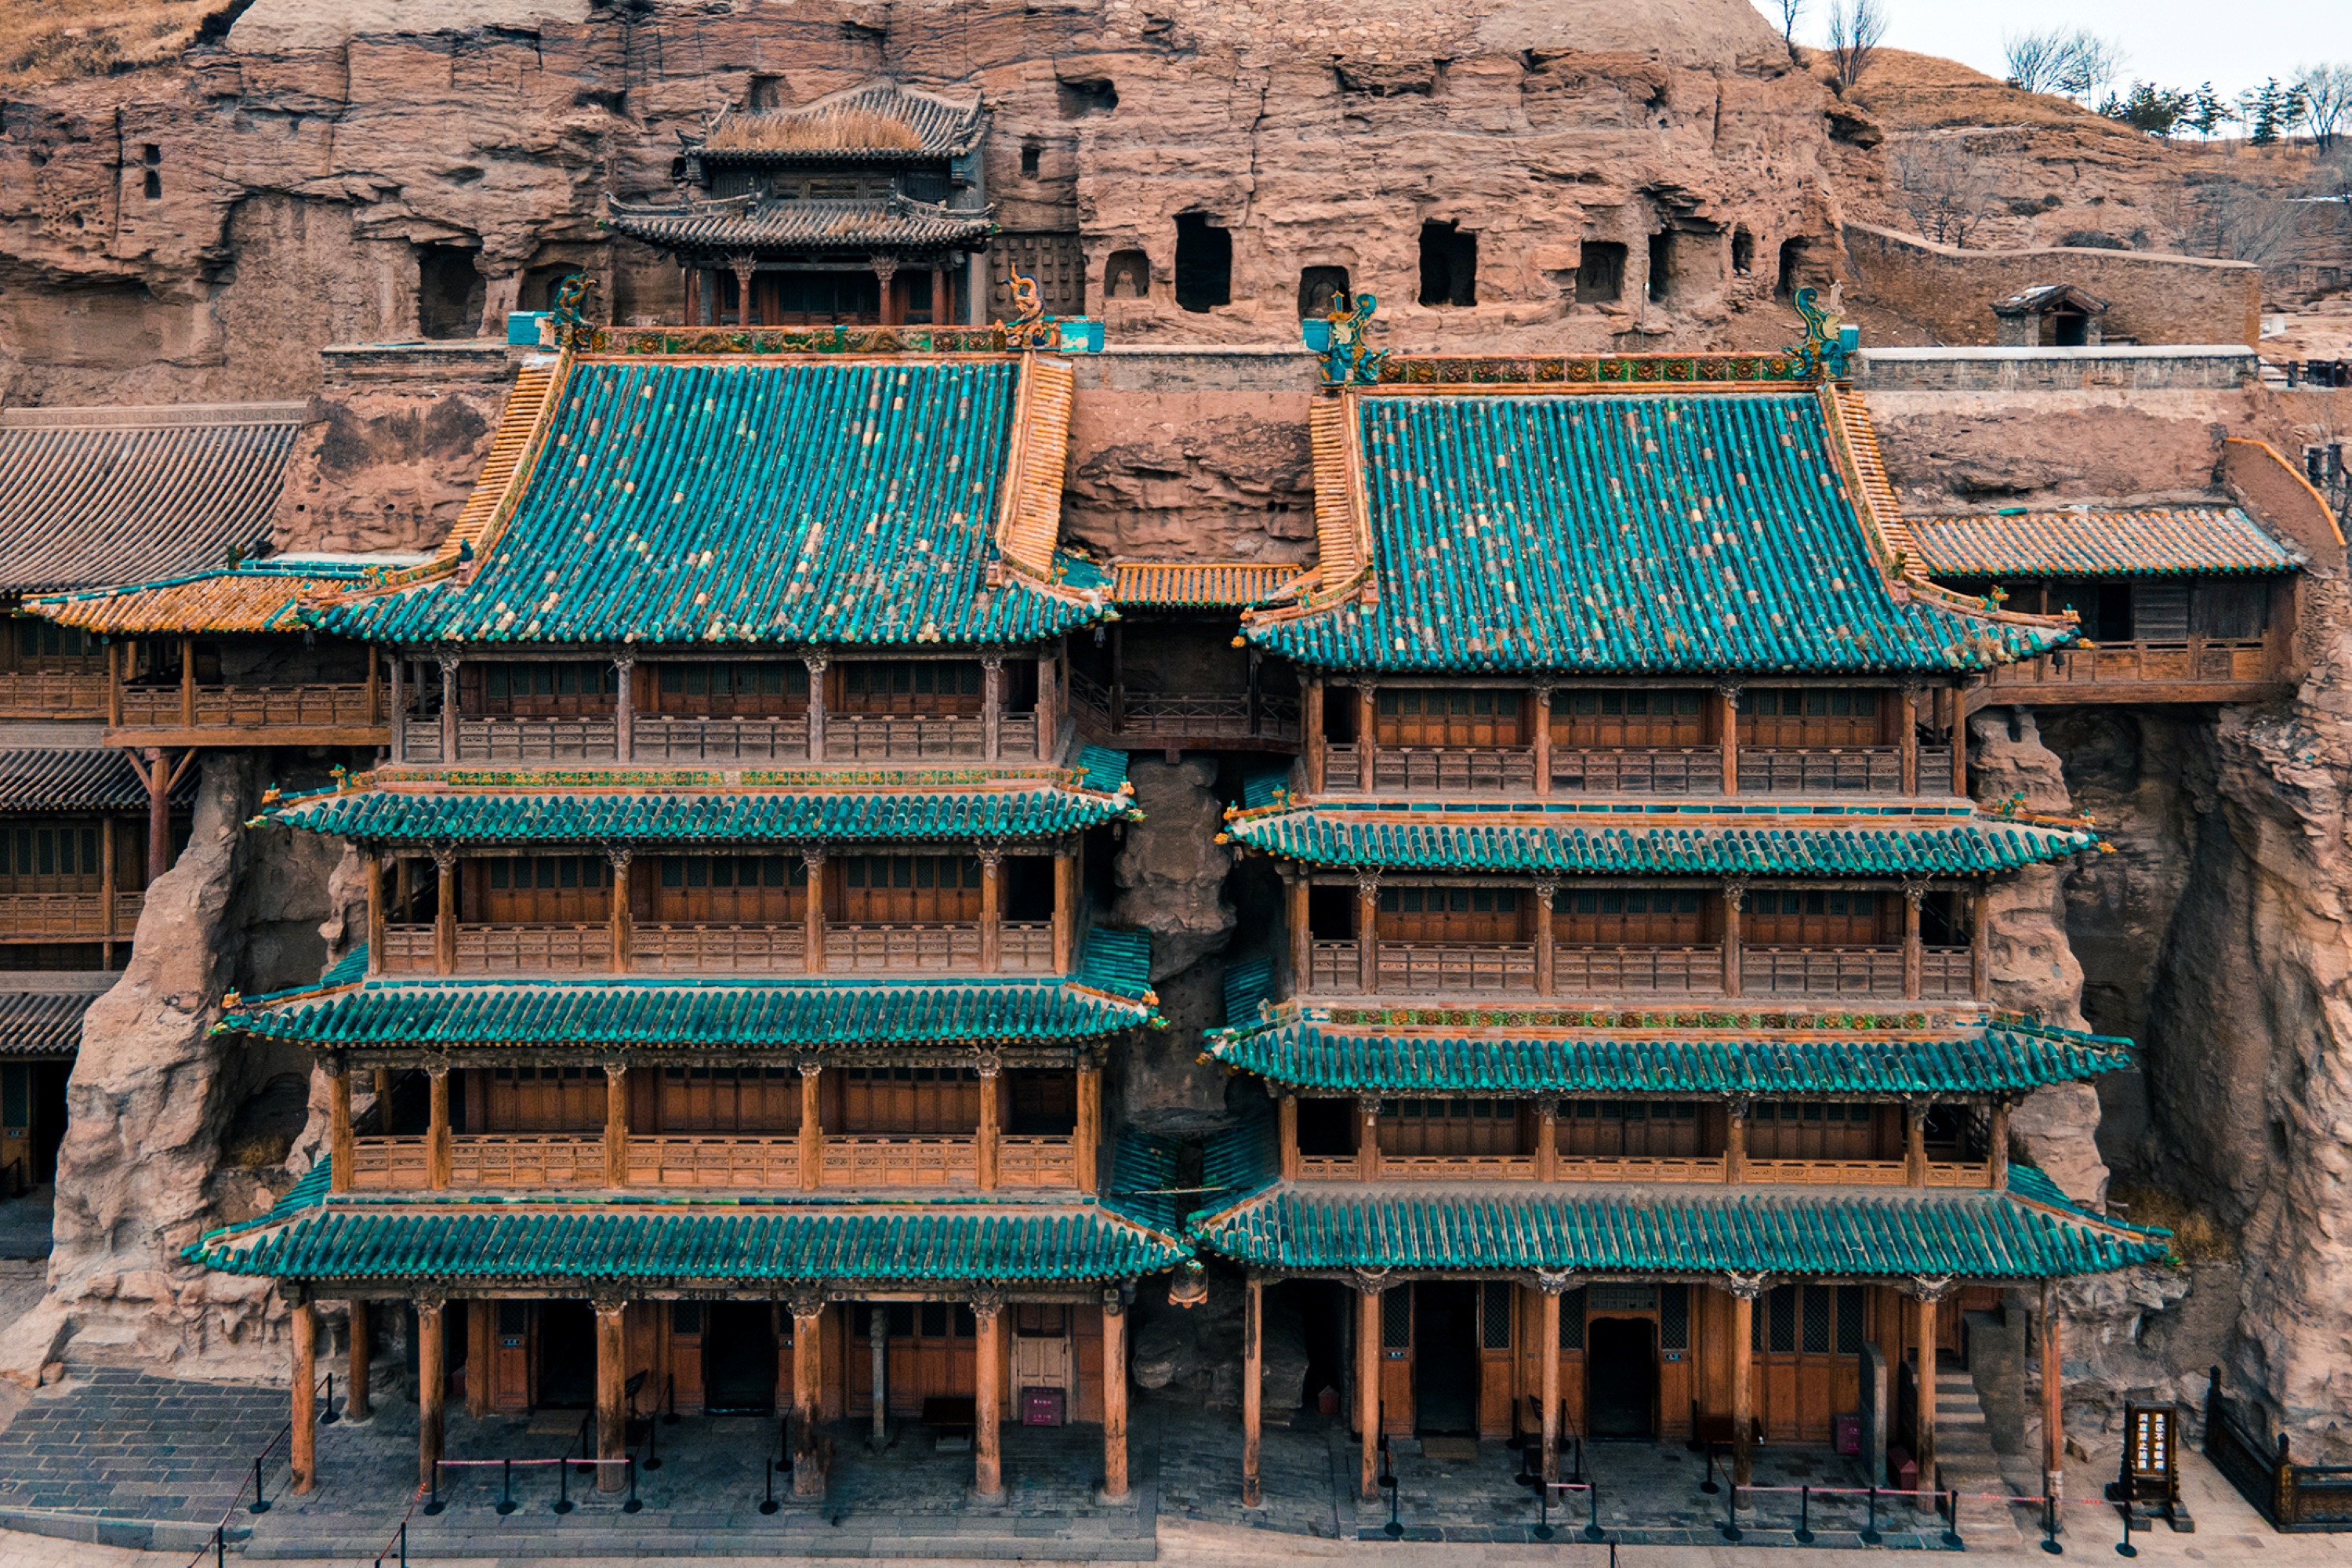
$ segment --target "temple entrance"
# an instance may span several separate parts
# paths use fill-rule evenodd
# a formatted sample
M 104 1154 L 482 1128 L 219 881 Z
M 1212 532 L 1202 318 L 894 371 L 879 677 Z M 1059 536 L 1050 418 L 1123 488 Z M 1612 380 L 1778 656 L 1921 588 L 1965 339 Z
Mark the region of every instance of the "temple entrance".
M 1478 1431 L 1479 1352 L 1478 1286 L 1473 1282 L 1423 1282 L 1415 1287 L 1414 1357 L 1414 1393 L 1417 1432 L 1423 1435 L 1474 1435 Z
M 1594 1318 L 1587 1325 L 1587 1405 L 1591 1436 L 1599 1440 L 1649 1440 L 1656 1435 L 1657 1352 L 1654 1321 L 1645 1318 Z
M 766 1414 L 773 1412 L 779 1369 L 773 1309 L 766 1302 L 712 1302 L 708 1308 L 702 1345 L 705 1409 L 713 1414 Z
M 596 1370 L 595 1325 L 593 1312 L 586 1302 L 578 1300 L 551 1300 L 540 1304 L 537 1329 L 538 1366 L 535 1405 L 541 1408 L 585 1408 L 594 1403 Z

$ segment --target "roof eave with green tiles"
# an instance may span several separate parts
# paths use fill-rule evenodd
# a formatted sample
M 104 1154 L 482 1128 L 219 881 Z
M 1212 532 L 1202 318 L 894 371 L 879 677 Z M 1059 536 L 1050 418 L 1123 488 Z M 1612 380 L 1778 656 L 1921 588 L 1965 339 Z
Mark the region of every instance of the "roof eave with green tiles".
M 1203 1039 L 1206 1058 L 1286 1089 L 1343 1097 L 1360 1094 L 1462 1094 L 1515 1099 L 1553 1095 L 1789 1095 L 1857 1097 L 1934 1093 L 1978 1098 L 2086 1079 L 2132 1066 L 2129 1041 L 2037 1026 L 1992 1023 L 1937 1032 L 1895 1031 L 1874 1036 L 1794 1030 L 1685 1030 L 1653 1035 L 1631 1030 L 1574 1035 L 1498 1019 L 1487 1028 L 1381 1030 L 1296 1016 L 1252 1027 L 1206 1031 Z

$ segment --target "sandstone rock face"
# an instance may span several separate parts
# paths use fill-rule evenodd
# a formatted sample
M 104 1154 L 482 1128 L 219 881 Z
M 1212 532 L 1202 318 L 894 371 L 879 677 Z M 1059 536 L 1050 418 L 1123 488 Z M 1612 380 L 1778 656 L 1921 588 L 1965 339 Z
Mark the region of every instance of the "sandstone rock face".
M 272 547 L 280 551 L 421 552 L 435 548 L 458 517 L 481 468 L 513 382 L 513 362 L 503 351 L 343 352 L 326 356 L 325 384 L 312 401 L 312 418 L 297 440 L 273 523 Z
M 1114 868 L 1118 890 L 1108 923 L 1152 933 L 1152 976 L 1169 1027 L 1145 1035 L 1123 1053 L 1122 1106 L 1129 1121 L 1162 1133 L 1197 1132 L 1224 1121 L 1225 1082 L 1223 1072 L 1198 1064 L 1201 1030 L 1223 1023 L 1223 954 L 1236 925 L 1235 912 L 1223 889 L 1235 853 L 1213 841 L 1222 825 L 1223 801 L 1213 787 L 1218 771 L 1214 759 L 1192 756 L 1172 764 L 1139 756 L 1129 765 L 1144 823 L 1128 825 Z

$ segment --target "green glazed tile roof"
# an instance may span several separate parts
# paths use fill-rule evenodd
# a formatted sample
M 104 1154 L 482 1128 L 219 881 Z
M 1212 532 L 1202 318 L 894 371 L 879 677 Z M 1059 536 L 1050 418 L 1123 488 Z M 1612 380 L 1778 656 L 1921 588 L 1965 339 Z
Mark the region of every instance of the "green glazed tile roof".
M 1763 1272 L 1780 1277 L 2034 1279 L 2097 1272 L 2160 1260 L 2168 1254 L 2167 1234 L 2120 1226 L 2074 1209 L 2047 1185 L 2029 1182 L 2011 1193 L 1947 1190 L 1708 1188 L 1570 1184 L 1475 1186 L 1322 1184 L 1274 1188 L 1221 1214 L 1195 1216 L 1193 1233 L 1206 1247 L 1239 1263 L 1298 1269 L 1633 1275 Z
M 1552 1094 L 1716 1095 L 1991 1093 L 2080 1080 L 2131 1066 L 2127 1041 L 2037 1026 L 1990 1022 L 1932 1033 L 1797 1037 L 1753 1030 L 1640 1038 L 1623 1034 L 1565 1035 L 1500 1026 L 1471 1036 L 1439 1032 L 1386 1033 L 1295 1017 L 1267 1026 L 1207 1032 L 1205 1054 L 1224 1066 L 1310 1093 L 1461 1094 L 1514 1098 Z
M 1601 812 L 1571 804 L 1548 809 L 1517 803 L 1503 808 L 1328 802 L 1310 806 L 1238 815 L 1227 826 L 1232 839 L 1284 858 L 1325 868 L 1643 875 L 1950 875 L 2000 871 L 2056 860 L 2095 847 L 2098 836 L 2087 829 L 2010 821 L 1960 811 L 1941 815 L 1914 809 L 1756 807 L 1752 814 L 1728 815 L 1720 807 L 1638 807 L 1623 812 Z
M 571 369 L 549 434 L 511 519 L 468 584 L 439 579 L 305 612 L 320 628 L 387 642 L 876 645 L 1035 643 L 1107 615 L 1101 597 L 1047 593 L 1017 577 L 991 587 L 998 501 L 1009 448 L 1018 364 L 1011 358 L 989 361 L 725 363 L 588 362 Z
M 1056 837 L 1106 822 L 1139 817 L 1131 795 L 1118 794 L 1115 782 L 1107 791 L 1058 788 L 821 793 L 479 793 L 372 790 L 318 795 L 288 803 L 269 814 L 290 826 L 374 844 L 723 844 L 937 842 L 1003 842 Z
M 888 1282 L 973 1281 L 1012 1285 L 1127 1279 L 1164 1270 L 1191 1254 L 1189 1247 L 1091 1205 L 1051 1205 L 971 1199 L 914 1204 L 745 1197 L 720 1202 L 482 1200 L 436 1203 L 345 1196 L 289 1211 L 283 1204 L 262 1221 L 210 1233 L 182 1254 L 191 1261 L 230 1274 L 302 1279 L 520 1281 L 548 1279 L 643 1281 Z
M 1083 989 L 1051 979 L 754 982 L 620 978 L 576 980 L 377 979 L 341 994 L 300 994 L 268 1006 L 231 1013 L 218 1026 L 268 1038 L 330 1047 L 478 1047 L 567 1045 L 649 1048 L 734 1046 L 749 1050 L 814 1049 L 849 1044 L 997 1045 L 1089 1042 L 1151 1023 L 1151 1004 L 1112 991 L 1082 974 Z
M 1995 621 L 1892 593 L 1838 472 L 1821 402 L 1810 393 L 1622 395 L 1374 395 L 1357 400 L 1377 603 L 1352 595 L 1333 608 L 1256 619 L 1246 634 L 1258 644 L 1313 667 L 1404 671 L 1759 672 L 1979 669 L 2070 640 L 2066 630 Z

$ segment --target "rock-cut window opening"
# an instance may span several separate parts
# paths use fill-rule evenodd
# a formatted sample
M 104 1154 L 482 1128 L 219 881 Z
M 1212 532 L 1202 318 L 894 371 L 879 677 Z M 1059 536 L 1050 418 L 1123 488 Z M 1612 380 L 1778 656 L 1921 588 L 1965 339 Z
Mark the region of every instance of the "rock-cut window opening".
M 1213 225 L 1208 214 L 1184 213 L 1176 217 L 1175 291 L 1178 304 L 1185 310 L 1198 313 L 1231 303 L 1232 237 L 1230 231 Z
M 1327 315 L 1335 310 L 1348 310 L 1353 306 L 1349 270 L 1343 266 L 1311 266 L 1301 269 L 1298 291 L 1298 308 L 1300 320 Z
M 1420 240 L 1420 289 L 1417 301 L 1425 306 L 1474 306 L 1476 302 L 1477 236 L 1452 220 L 1430 220 L 1423 225 Z

